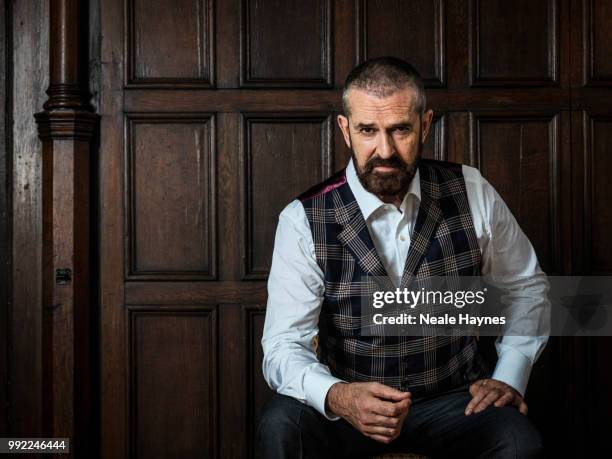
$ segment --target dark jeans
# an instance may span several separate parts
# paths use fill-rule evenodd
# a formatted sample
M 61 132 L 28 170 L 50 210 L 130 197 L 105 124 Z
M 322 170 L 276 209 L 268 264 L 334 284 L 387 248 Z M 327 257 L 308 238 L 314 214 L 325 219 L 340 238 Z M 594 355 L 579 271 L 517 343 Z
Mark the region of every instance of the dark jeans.
M 277 394 L 265 405 L 258 425 L 256 442 L 257 456 L 264 459 L 285 458 L 314 458 L 367 457 L 388 452 L 406 452 L 419 453 L 434 458 L 529 458 L 544 457 L 541 436 L 528 418 L 520 413 L 515 406 L 494 407 L 490 406 L 483 411 L 466 416 L 464 411 L 471 398 L 467 385 L 432 397 L 415 398 L 404 422 L 401 435 L 389 445 L 377 442 L 364 435 L 343 419 L 331 422 L 314 409 L 291 397 Z

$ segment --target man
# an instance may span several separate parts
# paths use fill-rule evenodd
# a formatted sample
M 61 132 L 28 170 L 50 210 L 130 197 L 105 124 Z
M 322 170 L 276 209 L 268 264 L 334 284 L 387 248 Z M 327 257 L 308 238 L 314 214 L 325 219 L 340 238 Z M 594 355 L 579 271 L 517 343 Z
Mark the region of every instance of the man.
M 427 109 L 422 79 L 413 67 L 398 59 L 386 57 L 369 60 L 356 67 L 346 78 L 343 96 L 344 115 L 338 116 L 338 123 L 353 157 L 346 168 L 293 200 L 280 214 L 268 287 L 269 296 L 262 344 L 264 352 L 263 370 L 266 381 L 277 393 L 264 409 L 257 433 L 257 450 L 264 458 L 313 457 L 365 457 L 387 451 L 413 451 L 436 457 L 539 457 L 543 450 L 540 436 L 526 416 L 527 406 L 523 398 L 531 368 L 547 342 L 547 336 L 503 336 L 495 342 L 499 360 L 492 375 L 481 357 L 474 336 L 441 337 L 363 336 L 360 332 L 360 280 L 365 274 L 417 280 L 433 276 L 483 276 L 505 291 L 508 308 L 534 312 L 546 302 L 547 282 L 531 245 L 500 196 L 475 168 L 420 158 L 432 121 L 433 112 Z M 312 342 L 315 336 L 320 334 L 318 359 Z

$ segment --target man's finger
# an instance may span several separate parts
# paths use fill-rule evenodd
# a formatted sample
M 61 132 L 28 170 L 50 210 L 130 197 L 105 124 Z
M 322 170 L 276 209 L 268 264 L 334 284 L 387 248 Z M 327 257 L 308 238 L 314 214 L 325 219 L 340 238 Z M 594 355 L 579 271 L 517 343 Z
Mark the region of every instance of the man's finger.
M 519 412 L 524 415 L 527 415 L 528 409 L 528 407 L 526 403 L 522 400 L 521 401 L 519 405 Z
M 515 395 L 511 392 L 507 392 L 494 403 L 495 407 L 502 407 L 514 401 Z
M 371 435 L 377 435 L 385 437 L 393 437 L 397 433 L 397 429 L 379 426 L 368 426 L 364 428 L 364 433 Z
M 470 394 L 473 396 L 480 392 L 481 388 L 482 388 L 485 381 L 483 380 L 478 380 L 474 382 L 474 383 L 470 385 L 469 390 Z
M 479 404 L 481 400 L 485 398 L 488 393 L 488 391 L 483 389 L 484 390 L 479 389 L 473 397 L 466 407 L 465 413 L 466 415 L 470 415 L 473 411 L 475 407 Z
M 406 399 L 399 402 L 391 402 L 383 400 L 377 400 L 372 404 L 371 409 L 372 413 L 384 416 L 391 417 L 397 417 L 407 411 L 411 403 L 411 399 Z
M 401 391 L 389 386 L 380 383 L 376 383 L 371 385 L 371 393 L 376 396 L 382 398 L 390 400 L 399 401 L 406 399 L 411 397 L 411 393 Z
M 363 422 L 364 425 L 369 426 L 379 426 L 391 428 L 396 428 L 400 425 L 401 421 L 400 422 L 400 417 L 391 417 L 373 414 L 368 417 L 368 419 Z
M 474 409 L 474 413 L 478 413 L 482 411 L 493 403 L 501 397 L 502 393 L 498 389 L 493 389 L 488 393 L 484 399 L 483 398 Z

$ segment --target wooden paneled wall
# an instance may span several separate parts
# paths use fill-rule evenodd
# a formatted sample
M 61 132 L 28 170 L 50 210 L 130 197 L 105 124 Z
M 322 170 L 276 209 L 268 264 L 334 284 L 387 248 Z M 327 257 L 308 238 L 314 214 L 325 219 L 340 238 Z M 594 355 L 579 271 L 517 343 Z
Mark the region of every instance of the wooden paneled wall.
M 251 456 L 256 416 L 271 393 L 262 378 L 260 341 L 265 314 L 266 286 L 278 213 L 298 193 L 344 166 L 349 157 L 334 118 L 341 108 L 341 88 L 347 72 L 365 58 L 392 54 L 412 62 L 423 74 L 436 121 L 426 148 L 426 156 L 474 164 L 500 192 L 532 241 L 544 269 L 551 274 L 612 272 L 612 244 L 607 236 L 612 217 L 606 198 L 612 191 L 606 172 L 611 168 L 612 34 L 612 6 L 605 0 L 484 1 L 480 0 L 314 0 L 310 1 L 238 0 L 110 0 L 98 3 L 101 38 L 98 107 L 102 116 L 100 142 L 100 291 L 102 339 L 102 444 L 104 457 L 194 456 L 241 457 Z M 612 376 L 603 364 L 605 340 L 552 339 L 534 371 L 527 396 L 533 416 L 553 450 L 584 452 L 599 440 L 578 424 L 584 418 L 611 422 L 606 413 L 612 406 L 577 393 L 590 384 L 603 391 Z
M 138 457 L 251 457 L 257 416 L 271 393 L 261 375 L 261 335 L 265 316 L 266 286 L 279 211 L 297 194 L 345 165 L 349 155 L 336 124 L 344 78 L 354 65 L 370 57 L 392 54 L 414 63 L 427 81 L 429 107 L 435 111 L 435 122 L 424 155 L 474 165 L 497 188 L 532 241 L 544 269 L 550 274 L 612 274 L 612 247 L 608 227 L 612 224 L 611 183 L 607 176 L 612 166 L 612 4 L 606 0 L 306 0 L 89 0 L 90 87 L 101 123 L 92 160 L 92 237 L 95 243 L 92 313 L 101 332 L 97 350 L 101 365 L 92 391 L 99 391 L 101 456 L 107 458 Z M 35 42 L 48 36 L 45 5 L 29 0 L 13 3 L 11 54 L 6 59 L 23 78 L 10 81 L 15 127 L 6 153 L 12 155 L 12 273 L 10 291 L 13 307 L 0 315 L 0 327 L 9 331 L 0 351 L 15 350 L 6 362 L 0 359 L 0 376 L 10 383 L 6 396 L 10 413 L 0 423 L 14 436 L 38 434 L 41 423 L 41 379 L 40 288 L 40 226 L 40 151 L 32 116 L 44 102 L 46 49 Z M 553 455 L 581 457 L 612 452 L 605 440 L 610 427 L 612 373 L 607 362 L 611 339 L 552 338 L 532 374 L 526 399 Z M 27 359 L 38 362 L 30 366 L 17 365 Z

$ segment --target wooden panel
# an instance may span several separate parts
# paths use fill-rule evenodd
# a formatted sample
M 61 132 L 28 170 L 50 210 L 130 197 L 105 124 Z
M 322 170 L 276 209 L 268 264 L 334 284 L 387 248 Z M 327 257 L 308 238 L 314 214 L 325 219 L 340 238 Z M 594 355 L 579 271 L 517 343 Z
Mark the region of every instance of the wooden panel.
M 243 13 L 241 59 L 241 86 L 331 87 L 333 83 L 332 60 L 332 40 L 331 35 L 332 17 L 330 0 L 314 0 L 306 2 L 298 0 L 243 0 Z
M 525 399 L 529 410 L 528 416 L 545 439 L 545 447 L 547 451 L 547 457 L 567 457 L 567 443 L 555 441 L 563 430 L 567 427 L 567 418 L 570 402 L 565 391 L 567 388 L 559 382 L 564 380 L 564 374 L 560 371 L 563 367 L 560 360 L 561 354 L 560 344 L 569 337 L 551 336 L 532 369 L 525 395 Z M 491 348 L 496 355 L 494 344 Z M 581 457 L 579 454 L 573 457 Z
M 587 253 L 590 259 L 588 266 L 589 272 L 609 275 L 612 274 L 612 242 L 610 238 L 610 228 L 612 228 L 612 208 L 609 203 L 610 196 L 612 196 L 612 183 L 609 177 L 609 172 L 612 168 L 612 116 L 592 117 L 588 119 L 587 145 L 588 145 L 586 170 L 587 168 L 587 205 L 585 222 L 587 226 Z
M 131 375 L 131 456 L 144 458 L 157 457 L 216 457 L 217 378 L 217 342 L 216 309 L 209 308 L 201 311 L 131 311 L 130 361 Z
M 0 194 L 7 193 L 9 214 L 0 216 L 8 219 L 8 247 L 11 264 L 6 267 L 11 270 L 7 285 L 10 301 L 0 306 L 7 314 L 7 335 L 0 336 L 8 338 L 8 385 L 2 387 L 10 404 L 3 405 L 0 411 L 8 416 L 9 429 L 2 432 L 4 437 L 45 436 L 43 421 L 45 417 L 43 396 L 52 390 L 43 384 L 43 356 L 42 320 L 47 314 L 43 314 L 43 267 L 50 263 L 42 258 L 43 233 L 42 228 L 43 185 L 42 180 L 42 146 L 33 114 L 41 110 L 47 98 L 45 92 L 49 83 L 50 2 L 25 1 L 5 2 L 6 9 L 2 10 L 6 23 L 3 46 L 7 59 L 7 69 L 3 77 L 7 95 L 3 102 L 7 134 L 2 140 L 7 149 L 8 185 Z
M 9 292 L 12 262 L 10 253 L 9 224 L 12 212 L 12 204 L 9 190 L 10 176 L 12 172 L 11 161 L 11 144 L 6 140 L 0 143 L 0 187 L 3 191 L 0 195 L 0 304 L 7 305 L 0 309 L 0 385 L 3 389 L 0 394 L 0 406 L 4 407 L 0 413 L 0 432 L 9 433 L 9 395 L 7 390 L 9 381 L 9 351 L 11 343 L 8 338 L 11 334 L 9 318 L 10 301 Z M 0 51 L 0 100 L 6 101 L 9 86 L 6 79 L 9 74 L 7 55 L 8 46 L 1 46 Z M 0 35 L 4 41 L 9 37 L 6 20 L 9 18 L 7 6 L 5 0 L 0 0 L 0 11 L 2 15 L 0 19 Z M 7 133 L 8 129 L 7 116 L 9 111 L 6 106 L 0 112 L 0 138 L 8 140 Z
M 248 357 L 248 375 L 249 381 L 247 398 L 248 408 L 247 424 L 249 445 L 248 450 L 254 452 L 255 436 L 259 418 L 264 405 L 274 394 L 265 381 L 262 373 L 263 351 L 261 343 L 265 318 L 265 306 L 247 306 L 242 310 L 245 317 L 245 329 L 248 335 L 245 341 L 249 347 L 245 350 Z M 253 453 L 250 457 L 254 457 Z
M 245 114 L 243 118 L 244 134 L 241 149 L 245 166 L 243 182 L 244 186 L 243 200 L 246 218 L 245 251 L 245 278 L 254 279 L 265 279 L 270 268 L 275 232 L 279 214 L 284 207 L 299 194 L 330 175 L 333 161 L 331 154 L 331 115 L 325 114 Z
M 444 86 L 446 80 L 445 67 L 446 60 L 445 49 L 445 0 L 418 0 L 409 2 L 394 0 L 360 0 L 357 2 L 359 23 L 357 29 L 359 60 L 361 62 L 369 58 L 381 56 L 393 56 L 401 58 L 413 64 L 424 79 L 427 86 Z
M 133 281 L 126 284 L 125 293 L 126 302 L 131 305 L 164 304 L 179 304 L 183 305 L 207 303 L 212 303 L 221 299 L 225 302 L 231 303 L 266 302 L 267 292 L 266 284 L 261 282 L 218 281 L 205 283 L 196 281 L 190 282 L 186 281 L 164 282 L 143 282 Z
M 609 97 L 599 88 L 573 88 L 571 93 L 563 78 L 574 61 L 564 58 L 569 38 L 567 23 L 578 20 L 580 26 L 570 37 L 579 39 L 580 50 L 572 54 L 579 68 L 579 87 L 583 84 L 582 19 L 569 14 L 585 8 L 581 0 L 548 0 L 540 2 L 456 1 L 313 0 L 309 2 L 261 0 L 146 2 L 151 11 L 136 10 L 143 0 L 91 0 L 92 16 L 100 10 L 102 38 L 92 38 L 92 48 L 100 48 L 99 108 L 101 113 L 100 182 L 101 329 L 102 457 L 110 458 L 149 454 L 158 444 L 157 406 L 174 416 L 166 395 L 182 392 L 181 382 L 163 380 L 165 370 L 181 371 L 182 380 L 199 383 L 205 393 L 187 393 L 197 407 L 212 392 L 214 416 L 199 408 L 187 427 L 188 441 L 179 436 L 168 442 L 168 448 L 190 441 L 194 452 L 157 450 L 151 456 L 247 457 L 253 453 L 253 435 L 260 409 L 271 393 L 261 375 L 261 333 L 265 316 L 266 284 L 279 212 L 292 198 L 345 164 L 348 155 L 331 114 L 341 109 L 340 85 L 353 64 L 373 55 L 394 54 L 413 62 L 427 79 L 429 105 L 436 110 L 435 124 L 423 152 L 426 158 L 473 161 L 500 190 L 535 245 L 543 265 L 556 266 L 561 248 L 571 248 L 571 224 L 557 226 L 572 197 L 581 205 L 584 201 L 583 186 L 573 187 L 557 181 L 566 151 L 564 118 L 574 101 L 587 111 L 594 100 L 604 115 Z M 563 412 L 575 420 L 592 407 L 565 396 L 575 380 L 558 371 L 560 362 L 581 363 L 571 343 L 558 356 L 541 358 L 529 387 L 530 408 L 547 435 L 548 444 L 557 446 L 556 432 L 569 439 L 559 449 L 584 452 L 584 437 L 572 436 L 575 424 L 554 422 Z M 594 34 L 596 78 L 607 76 L 605 20 L 599 18 L 603 2 L 592 1 L 600 35 Z M 146 189 L 143 218 L 123 221 L 136 207 L 132 181 L 140 173 L 158 183 Z M 200 203 L 211 217 L 178 228 L 183 202 Z M 144 246 L 124 247 L 124 241 L 139 241 L 135 230 L 146 227 L 151 234 L 168 220 L 164 235 Z M 141 130 L 139 152 L 130 144 L 137 136 L 128 122 L 127 142 L 123 145 L 124 112 Z M 592 139 L 599 156 L 605 152 L 606 126 L 598 124 Z M 209 138 L 197 147 L 191 140 L 201 128 Z M 185 346 L 195 368 L 182 372 Z M 134 34 L 152 35 L 159 34 L 137 48 Z M 221 304 L 215 312 L 202 313 L 202 304 Z M 177 414 L 191 416 L 182 398 Z M 196 168 L 198 147 L 207 169 Z M 183 249 L 178 235 L 186 235 L 190 253 Z M 134 162 L 136 169 L 123 170 L 125 158 Z M 579 130 L 586 146 L 589 125 Z M 218 432 L 200 435 L 213 422 Z M 581 138 L 574 155 L 583 158 Z M 198 171 L 208 184 L 197 187 Z M 580 209 L 580 218 L 590 216 L 590 208 Z M 212 120 L 201 112 L 214 112 L 215 135 Z M 546 390 L 552 382 L 558 382 L 559 390 Z M 569 172 L 586 175 L 583 166 Z M 609 379 L 595 372 L 593 381 Z M 216 342 L 216 319 L 221 340 Z M 203 347 L 210 334 L 213 344 Z
M 213 84 L 214 79 L 213 64 L 213 18 L 212 13 L 214 0 L 128 0 L 126 9 L 127 43 L 126 57 L 128 86 L 188 86 L 207 87 Z
M 100 261 L 95 284 L 99 286 L 98 304 L 92 304 L 93 311 L 98 313 L 100 325 L 98 356 L 100 371 L 95 375 L 100 393 L 99 431 L 100 459 L 126 459 L 128 455 L 128 444 L 130 435 L 128 395 L 129 366 L 128 323 L 124 300 L 125 258 L 125 171 L 125 119 L 123 106 L 125 66 L 120 65 L 125 60 L 124 31 L 124 0 L 93 0 L 92 11 L 99 11 L 100 19 L 91 23 L 100 23 L 100 38 L 97 46 L 92 46 L 93 58 L 100 62 L 99 73 L 94 71 L 92 87 L 98 87 L 99 112 L 104 114 L 100 119 L 99 150 L 93 153 L 92 164 L 98 164 L 99 188 L 92 201 L 96 203 L 97 215 L 94 234 L 97 244 Z
M 558 132 L 556 116 L 524 117 L 513 115 L 500 116 L 496 115 L 476 115 L 473 124 L 473 131 L 475 163 L 483 175 L 496 189 L 508 206 L 535 248 L 542 269 L 549 271 L 558 267 L 559 259 L 558 241 L 559 225 L 557 204 L 558 188 Z
M 233 113 L 237 112 L 282 111 L 341 111 L 341 90 L 310 90 L 306 93 L 301 90 L 291 91 L 279 89 L 258 89 L 201 91 L 195 90 L 156 90 L 154 98 L 148 90 L 132 90 L 124 92 L 125 110 L 129 112 L 198 112 L 214 108 L 215 112 Z M 505 110 L 511 109 L 524 110 L 528 106 L 530 110 L 543 111 L 557 111 L 567 108 L 570 94 L 569 89 L 551 88 L 544 90 L 540 88 L 508 89 L 475 88 L 470 90 L 428 89 L 427 105 L 437 111 L 461 111 L 498 109 Z M 607 97 L 603 94 L 592 97 L 603 105 L 608 101 L 612 104 L 612 97 Z
M 576 397 L 577 402 L 583 401 L 586 405 L 584 418 L 585 424 L 583 428 L 586 435 L 586 456 L 603 457 L 610 457 L 612 453 L 612 445 L 609 440 L 609 430 L 612 406 L 612 392 L 603 388 L 609 388 L 612 383 L 612 370 L 609 364 L 610 357 L 609 351 L 612 346 L 612 337 L 607 336 L 585 338 L 587 347 L 584 357 L 587 366 L 585 390 Z
M 128 279 L 213 279 L 216 272 L 215 261 L 215 235 L 214 122 L 212 115 L 204 114 L 198 116 L 132 115 L 127 118 L 126 173 L 126 193 L 128 231 L 126 272 Z
M 510 2 L 503 0 L 473 0 L 470 4 L 472 9 L 471 50 L 472 85 L 517 85 L 524 86 L 551 85 L 557 83 L 558 30 L 557 17 L 557 2 L 553 0 L 543 1 L 519 0 Z
M 583 30 L 585 35 L 584 39 L 586 44 L 583 48 L 585 55 L 587 82 L 590 85 L 612 85 L 612 59 L 610 55 L 610 49 L 612 49 L 612 28 L 610 25 L 612 22 L 612 3 L 608 0 L 583 0 L 584 8 L 585 26 Z
M 447 149 L 445 119 L 445 114 L 434 113 L 434 116 L 428 137 L 424 146 L 423 153 L 424 158 L 432 159 L 447 160 Z

